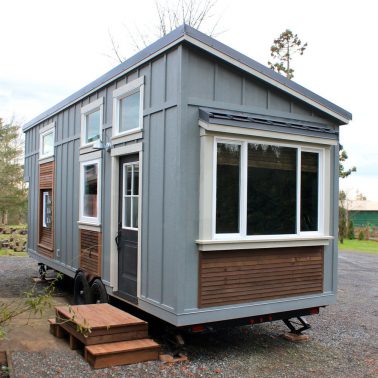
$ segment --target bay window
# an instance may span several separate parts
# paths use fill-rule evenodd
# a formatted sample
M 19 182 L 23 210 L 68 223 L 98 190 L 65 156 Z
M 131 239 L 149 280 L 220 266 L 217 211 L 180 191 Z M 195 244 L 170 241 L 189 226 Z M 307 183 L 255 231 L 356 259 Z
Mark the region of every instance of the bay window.
M 321 233 L 321 210 L 320 201 L 321 195 L 322 149 L 307 148 L 296 146 L 255 142 L 226 140 L 218 139 L 215 144 L 215 167 L 214 233 L 216 238 L 247 238 L 283 236 L 297 236 L 312 233 Z

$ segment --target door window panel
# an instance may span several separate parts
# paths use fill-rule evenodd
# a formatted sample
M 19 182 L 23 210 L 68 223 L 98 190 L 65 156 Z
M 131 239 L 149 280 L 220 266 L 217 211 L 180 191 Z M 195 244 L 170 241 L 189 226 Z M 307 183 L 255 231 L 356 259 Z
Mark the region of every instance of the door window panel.
M 122 220 L 122 227 L 125 228 L 138 229 L 138 215 L 139 193 L 139 164 L 137 163 L 124 164 L 123 171 L 124 179 L 123 188 L 122 213 L 123 211 Z

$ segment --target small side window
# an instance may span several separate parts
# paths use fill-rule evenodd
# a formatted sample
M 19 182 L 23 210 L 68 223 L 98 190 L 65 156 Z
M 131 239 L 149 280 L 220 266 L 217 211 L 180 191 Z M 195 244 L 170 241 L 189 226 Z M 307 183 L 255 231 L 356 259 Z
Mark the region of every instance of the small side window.
M 119 133 L 126 132 L 135 129 L 140 128 L 139 122 L 140 106 L 140 91 L 138 91 L 120 99 L 119 104 Z
M 55 130 L 54 125 L 55 124 L 51 124 L 42 129 L 42 130 L 40 134 L 40 149 L 39 154 L 40 154 L 39 158 L 42 159 L 50 157 L 54 155 Z
M 97 140 L 101 139 L 102 130 L 103 106 L 103 97 L 81 108 L 81 146 L 87 146 L 93 144 Z
M 144 78 L 143 76 L 117 89 L 113 93 L 113 123 L 114 127 L 113 132 L 114 136 L 136 132 L 143 128 L 143 108 L 144 86 Z
M 52 220 L 52 203 L 51 192 L 50 190 L 48 191 L 44 191 L 43 194 L 43 206 L 42 213 L 43 211 L 42 222 L 42 226 L 45 228 L 51 228 Z
M 91 161 L 88 161 L 81 163 L 81 184 L 80 207 L 80 221 L 88 223 L 96 224 L 100 224 L 100 199 L 101 165 L 100 160 L 95 160 Z

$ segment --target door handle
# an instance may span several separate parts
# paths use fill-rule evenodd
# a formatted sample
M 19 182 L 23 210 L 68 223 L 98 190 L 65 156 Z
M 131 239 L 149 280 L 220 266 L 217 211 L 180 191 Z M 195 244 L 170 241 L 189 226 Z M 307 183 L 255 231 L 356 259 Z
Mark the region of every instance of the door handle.
M 120 229 L 117 233 L 116 237 L 115 238 L 115 242 L 117 246 L 117 247 L 119 251 L 120 243 L 120 239 L 121 231 Z

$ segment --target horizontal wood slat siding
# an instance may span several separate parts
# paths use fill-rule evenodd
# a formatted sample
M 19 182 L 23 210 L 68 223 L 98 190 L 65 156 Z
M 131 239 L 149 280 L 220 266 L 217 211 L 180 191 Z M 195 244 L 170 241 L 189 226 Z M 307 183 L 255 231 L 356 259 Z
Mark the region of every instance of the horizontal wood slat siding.
M 294 296 L 319 293 L 323 292 L 323 247 L 314 247 L 283 248 L 275 249 L 249 250 L 238 251 L 200 252 L 199 259 L 199 307 L 216 306 Z
M 101 245 L 102 236 L 101 232 L 94 231 L 82 229 L 80 231 L 80 268 L 84 270 L 85 272 L 90 273 L 97 275 L 101 275 L 101 263 L 102 243 Z
M 54 191 L 54 162 L 50 162 L 48 163 L 40 164 L 39 167 L 39 218 L 38 222 L 39 226 L 39 232 L 38 253 L 47 257 L 52 258 L 54 257 Z M 43 226 L 43 192 L 47 190 L 51 190 L 52 206 L 52 220 L 51 227 L 47 228 Z

